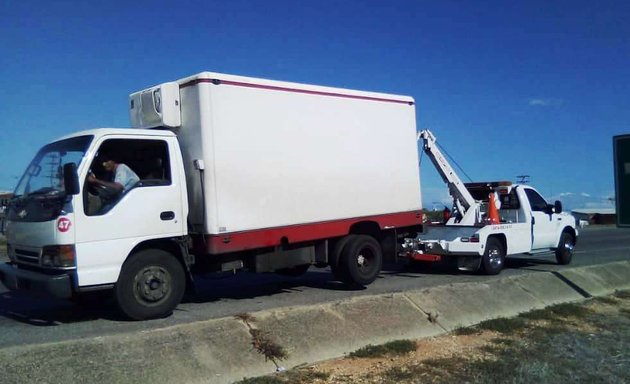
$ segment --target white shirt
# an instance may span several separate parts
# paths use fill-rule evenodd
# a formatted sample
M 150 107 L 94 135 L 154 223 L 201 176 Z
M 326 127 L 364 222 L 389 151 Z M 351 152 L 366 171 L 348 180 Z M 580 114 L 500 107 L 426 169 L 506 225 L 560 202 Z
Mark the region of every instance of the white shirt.
M 117 165 L 115 172 L 114 182 L 118 183 L 123 185 L 123 192 L 127 191 L 135 185 L 139 180 L 139 178 L 136 173 L 123 163 Z

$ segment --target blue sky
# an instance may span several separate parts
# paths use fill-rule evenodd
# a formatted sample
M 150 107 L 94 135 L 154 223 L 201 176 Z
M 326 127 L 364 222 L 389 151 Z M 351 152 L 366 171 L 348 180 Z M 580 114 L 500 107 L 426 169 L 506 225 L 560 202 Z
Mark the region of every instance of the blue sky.
M 128 127 L 127 100 L 128 93 L 207 70 L 256 77 L 408 95 L 417 99 L 418 128 L 431 128 L 440 142 L 474 181 L 515 180 L 516 175 L 529 174 L 532 182 L 548 199 L 561 198 L 567 207 L 613 207 L 606 199 L 614 194 L 611 136 L 630 132 L 630 1 L 423 1 L 415 0 L 189 1 L 14 1 L 0 3 L 0 167 L 0 190 L 11 190 L 37 149 L 50 140 L 73 131 L 97 127 Z M 428 209 L 449 198 L 445 188 L 425 155 L 422 162 L 423 202 Z

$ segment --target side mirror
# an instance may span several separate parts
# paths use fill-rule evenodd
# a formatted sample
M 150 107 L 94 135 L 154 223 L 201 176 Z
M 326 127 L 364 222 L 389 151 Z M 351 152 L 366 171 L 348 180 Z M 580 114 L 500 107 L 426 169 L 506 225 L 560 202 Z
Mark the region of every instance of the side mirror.
M 556 214 L 562 213 L 563 209 L 561 201 L 556 200 L 554 204 L 554 210 Z
M 65 191 L 67 195 L 75 195 L 79 194 L 80 190 L 80 186 L 79 181 L 77 170 L 77 165 L 74 163 L 66 163 L 63 167 L 63 176 Z

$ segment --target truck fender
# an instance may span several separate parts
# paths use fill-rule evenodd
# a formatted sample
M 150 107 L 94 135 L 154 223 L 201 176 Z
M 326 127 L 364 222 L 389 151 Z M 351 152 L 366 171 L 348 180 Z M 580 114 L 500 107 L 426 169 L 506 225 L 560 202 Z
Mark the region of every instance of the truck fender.
M 129 254 L 126 261 L 142 250 L 149 249 L 160 249 L 169 253 L 181 263 L 184 269 L 186 276 L 186 284 L 187 290 L 194 290 L 195 288 L 194 279 L 190 267 L 194 262 L 194 255 L 188 253 L 188 247 L 187 238 L 167 238 L 163 239 L 155 239 L 142 242 L 135 246 Z
M 568 233 L 572 236 L 574 241 L 574 245 L 577 244 L 577 234 L 574 228 L 570 226 L 565 226 L 557 235 L 557 240 L 556 244 L 559 245 L 562 238 L 563 233 Z M 553 249 L 557 249 L 557 246 L 554 248 Z

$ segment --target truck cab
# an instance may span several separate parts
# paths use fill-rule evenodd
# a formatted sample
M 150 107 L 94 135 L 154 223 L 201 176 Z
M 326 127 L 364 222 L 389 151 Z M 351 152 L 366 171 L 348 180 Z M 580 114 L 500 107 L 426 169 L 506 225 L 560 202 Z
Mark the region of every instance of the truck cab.
M 37 153 L 20 180 L 8 207 L 6 233 L 10 263 L 0 266 L 0 274 L 8 288 L 45 291 L 59 298 L 72 298 L 84 292 L 114 287 L 129 256 L 144 253 L 151 249 L 166 249 L 181 259 L 182 271 L 185 263 L 179 242 L 187 233 L 186 218 L 188 214 L 187 193 L 180 150 L 175 135 L 170 131 L 130 129 L 96 129 L 67 136 L 46 145 Z M 158 307 L 162 301 L 182 299 L 163 297 L 164 284 L 173 284 L 173 273 L 182 274 L 180 270 L 173 272 L 160 267 L 159 262 L 144 271 L 143 291 L 147 301 Z M 136 174 L 138 181 L 122 190 L 116 190 L 103 185 L 89 182 L 91 176 L 101 180 L 114 180 L 112 171 L 103 166 L 103 153 L 115 157 L 117 165 L 124 164 Z

